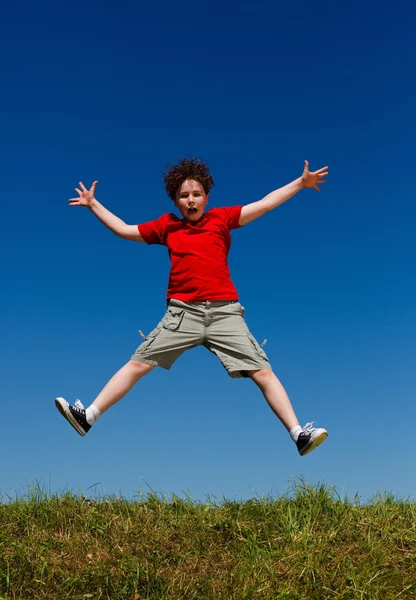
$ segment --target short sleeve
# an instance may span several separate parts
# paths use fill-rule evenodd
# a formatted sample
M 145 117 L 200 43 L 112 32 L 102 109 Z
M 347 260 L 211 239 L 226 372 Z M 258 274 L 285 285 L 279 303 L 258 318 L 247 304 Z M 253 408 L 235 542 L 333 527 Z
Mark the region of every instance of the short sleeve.
M 242 205 L 236 205 L 238 206 L 227 207 L 223 207 L 214 209 L 224 222 L 229 230 L 236 229 L 240 227 L 239 222 L 240 217 L 242 208 Z
M 152 221 L 147 222 L 137 225 L 139 231 L 146 244 L 154 244 L 165 245 L 166 232 L 167 228 L 171 221 L 171 213 L 166 213 L 157 219 Z

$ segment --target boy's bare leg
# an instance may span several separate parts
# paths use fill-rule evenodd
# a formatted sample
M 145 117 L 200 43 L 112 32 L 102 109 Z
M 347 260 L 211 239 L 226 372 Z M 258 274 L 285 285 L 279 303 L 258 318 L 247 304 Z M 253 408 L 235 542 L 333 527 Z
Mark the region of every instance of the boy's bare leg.
M 298 421 L 288 397 L 281 383 L 272 371 L 268 369 L 247 372 L 253 381 L 258 385 L 271 408 L 276 415 L 281 421 L 289 432 L 291 437 L 296 444 L 299 454 L 303 456 L 309 453 L 321 444 L 328 436 L 326 429 L 312 427 L 313 423 L 308 423 L 304 427 L 300 427 Z
M 130 360 L 113 376 L 92 403 L 99 411 L 101 415 L 109 408 L 122 398 L 141 378 L 155 368 L 156 366 L 139 362 L 134 360 Z
M 99 417 L 104 412 L 124 396 L 134 385 L 138 380 L 153 369 L 154 365 L 145 364 L 134 360 L 130 360 L 113 376 L 90 406 L 86 410 L 78 399 L 73 407 L 63 398 L 58 396 L 55 400 L 55 404 L 59 411 L 69 422 L 76 431 L 83 437 Z
M 262 392 L 269 405 L 274 413 L 280 420 L 289 432 L 294 427 L 299 425 L 299 423 L 287 394 L 284 388 L 272 370 L 265 369 L 254 371 L 248 371 L 249 377 L 255 382 Z

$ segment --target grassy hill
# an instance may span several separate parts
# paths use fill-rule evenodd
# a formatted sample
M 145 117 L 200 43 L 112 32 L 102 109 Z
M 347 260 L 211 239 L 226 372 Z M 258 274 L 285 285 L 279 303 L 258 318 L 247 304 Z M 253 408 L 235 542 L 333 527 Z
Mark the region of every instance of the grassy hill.
M 284 497 L 256 499 L 240 502 L 224 500 L 220 503 L 198 503 L 174 496 L 167 498 L 155 493 L 134 501 L 114 497 L 94 500 L 72 494 L 48 495 L 35 487 L 25 496 L 0 504 L 0 598 L 18 600 L 108 599 L 123 600 L 203 600 L 416 600 L 416 502 L 397 500 L 388 495 L 376 497 L 365 505 L 338 497 L 336 491 L 324 485 L 313 487 L 300 481 Z

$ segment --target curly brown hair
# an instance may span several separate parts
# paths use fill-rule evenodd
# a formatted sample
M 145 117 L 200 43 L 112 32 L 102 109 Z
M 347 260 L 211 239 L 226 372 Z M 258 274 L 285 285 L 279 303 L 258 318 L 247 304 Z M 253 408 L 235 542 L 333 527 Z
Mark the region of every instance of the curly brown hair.
M 190 158 L 181 158 L 177 164 L 168 164 L 163 175 L 166 191 L 170 198 L 175 202 L 177 191 L 185 180 L 189 179 L 197 181 L 202 184 L 205 192 L 207 195 L 215 184 L 212 176 L 210 173 L 208 165 L 201 160 L 192 157 Z

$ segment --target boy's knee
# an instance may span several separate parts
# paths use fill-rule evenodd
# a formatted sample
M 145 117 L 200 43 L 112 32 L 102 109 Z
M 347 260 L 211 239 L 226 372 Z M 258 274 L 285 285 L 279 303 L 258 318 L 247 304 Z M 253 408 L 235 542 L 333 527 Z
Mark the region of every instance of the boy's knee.
M 155 368 L 155 365 L 152 365 L 134 360 L 130 360 L 128 364 L 130 368 L 131 368 L 138 379 L 143 376 L 149 372 L 154 368 Z
M 269 381 L 273 379 L 274 379 L 275 375 L 271 369 L 259 369 L 261 370 L 249 371 L 248 370 L 248 374 L 255 383 L 260 384 L 265 384 Z

